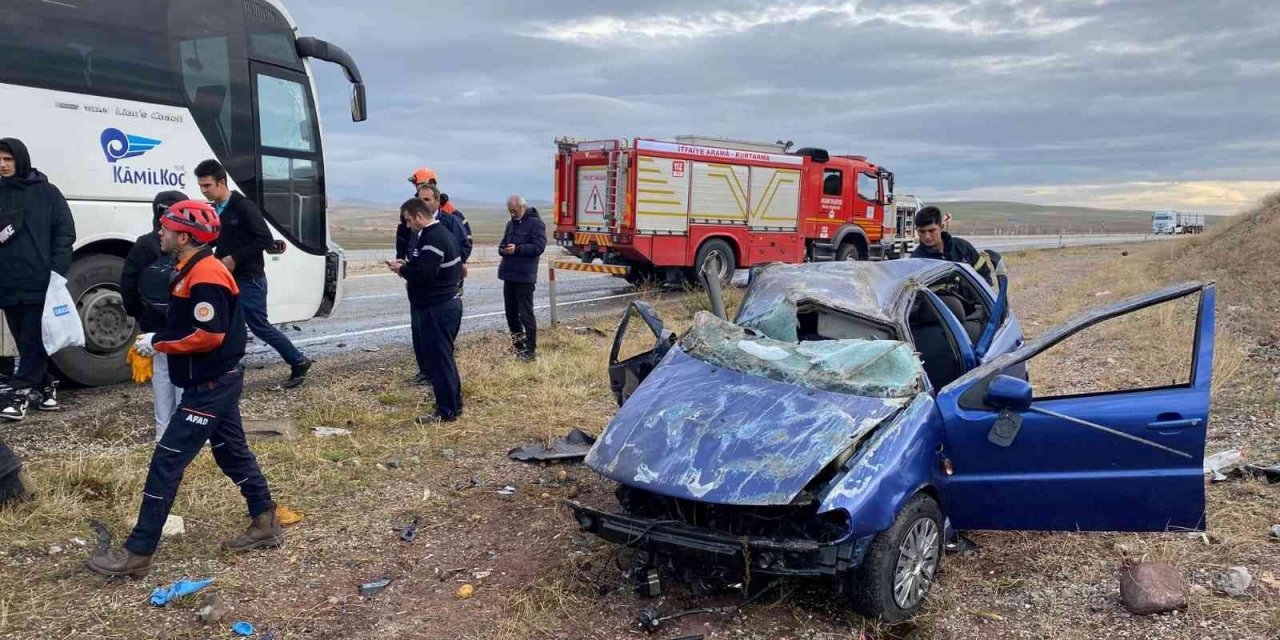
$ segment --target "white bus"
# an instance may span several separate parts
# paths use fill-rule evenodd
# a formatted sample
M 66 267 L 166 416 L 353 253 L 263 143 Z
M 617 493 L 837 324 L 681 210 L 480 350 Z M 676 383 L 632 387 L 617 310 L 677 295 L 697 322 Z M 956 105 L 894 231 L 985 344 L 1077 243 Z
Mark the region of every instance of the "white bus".
M 340 300 L 346 259 L 330 239 L 326 217 L 324 157 L 310 60 L 338 63 L 352 84 L 351 118 L 365 120 L 365 90 L 360 73 L 349 56 L 339 48 L 314 38 L 298 37 L 293 20 L 278 0 L 4 0 L 0 16 L 0 136 L 23 139 L 35 165 L 65 194 L 75 218 L 77 241 L 68 280 L 85 328 L 87 347 L 56 353 L 54 363 L 65 378 L 88 386 L 127 380 L 129 370 L 124 356 L 134 335 L 134 322 L 122 309 L 118 287 L 124 259 L 136 237 L 152 229 L 150 204 L 157 192 L 175 189 L 200 198 L 192 168 L 203 159 L 216 158 L 226 167 L 234 187 L 261 205 L 277 243 L 265 260 L 270 287 L 269 314 L 272 323 L 296 322 L 330 314 Z

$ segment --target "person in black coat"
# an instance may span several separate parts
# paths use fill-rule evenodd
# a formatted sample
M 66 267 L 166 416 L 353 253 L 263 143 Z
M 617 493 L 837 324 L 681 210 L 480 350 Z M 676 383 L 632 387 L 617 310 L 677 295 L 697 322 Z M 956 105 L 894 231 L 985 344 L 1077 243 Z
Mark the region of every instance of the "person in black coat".
M 415 233 L 415 243 L 406 260 L 387 261 L 389 269 L 405 279 L 411 310 L 411 329 L 418 338 L 414 345 L 420 369 L 427 373 L 431 383 L 436 406 L 434 413 L 418 417 L 418 424 L 455 421 L 462 412 L 461 386 L 454 355 L 454 347 L 462 316 L 462 305 L 456 294 L 461 281 L 461 252 L 456 237 L 437 221 L 438 192 L 432 184 L 420 197 L 411 198 L 401 206 L 401 216 Z
M 284 384 L 284 388 L 294 388 L 304 383 L 313 361 L 300 351 L 284 333 L 268 321 L 268 286 L 264 266 L 264 251 L 272 247 L 274 240 L 258 205 L 238 192 L 229 189 L 226 170 L 216 159 L 201 161 L 194 170 L 203 196 L 213 202 L 221 223 L 221 233 L 216 243 L 215 254 L 232 273 L 239 289 L 239 302 L 243 308 L 248 330 L 272 347 L 291 368 L 290 376 Z
M 916 233 L 919 243 L 909 257 L 916 258 L 925 258 L 967 263 L 990 284 L 994 284 L 994 276 L 997 265 L 1003 260 L 996 251 L 979 251 L 969 242 L 943 230 L 944 215 L 938 207 L 926 206 L 916 213 L 914 219 Z
M 533 299 L 539 262 L 546 246 L 546 229 L 535 208 L 528 206 L 526 200 L 517 194 L 508 197 L 507 206 L 511 219 L 507 224 L 499 248 L 501 259 L 497 275 L 504 284 L 504 303 L 505 313 L 517 357 L 527 362 L 536 359 L 536 336 L 537 330 Z
M 127 256 L 120 283 L 123 306 L 128 314 L 136 320 L 140 333 L 154 333 L 165 328 L 170 286 L 176 274 L 174 256 L 163 254 L 160 244 L 160 218 L 170 206 L 189 199 L 187 195 L 179 191 L 166 191 L 158 194 L 153 201 L 153 230 L 138 237 Z M 182 390 L 173 384 L 169 376 L 168 357 L 163 353 L 156 353 L 152 360 L 152 385 L 156 426 L 156 442 L 160 440 L 181 400 Z
M 0 391 L 0 420 L 19 421 L 25 417 L 28 405 L 34 400 L 39 410 L 55 410 L 59 408 L 56 396 L 56 383 L 48 370 L 48 355 L 44 349 L 42 335 L 42 315 L 51 272 L 66 276 L 70 267 L 76 235 L 73 217 L 65 198 L 44 174 L 34 168 L 27 147 L 17 138 L 2 138 L 0 142 L 0 275 L 0 307 L 19 351 L 19 367 Z

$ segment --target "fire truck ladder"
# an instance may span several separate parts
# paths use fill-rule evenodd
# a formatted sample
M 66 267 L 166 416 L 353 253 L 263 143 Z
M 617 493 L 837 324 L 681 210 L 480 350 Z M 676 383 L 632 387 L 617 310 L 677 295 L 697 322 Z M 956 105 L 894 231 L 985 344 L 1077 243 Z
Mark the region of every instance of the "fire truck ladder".
M 620 146 L 608 150 L 608 162 L 606 170 L 606 181 L 605 220 L 607 227 L 611 230 L 616 230 L 619 226 L 625 212 L 625 195 L 627 186 L 626 182 L 629 168 L 629 154 L 627 148 Z

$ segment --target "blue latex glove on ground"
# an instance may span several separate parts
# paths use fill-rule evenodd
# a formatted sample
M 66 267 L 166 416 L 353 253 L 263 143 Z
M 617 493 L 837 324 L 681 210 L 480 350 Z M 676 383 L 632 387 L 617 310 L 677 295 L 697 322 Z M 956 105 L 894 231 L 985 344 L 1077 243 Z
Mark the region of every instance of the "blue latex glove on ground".
M 156 588 L 152 594 L 150 600 L 153 605 L 161 607 L 178 598 L 195 593 L 214 582 L 213 578 L 201 580 L 179 580 L 169 586 Z

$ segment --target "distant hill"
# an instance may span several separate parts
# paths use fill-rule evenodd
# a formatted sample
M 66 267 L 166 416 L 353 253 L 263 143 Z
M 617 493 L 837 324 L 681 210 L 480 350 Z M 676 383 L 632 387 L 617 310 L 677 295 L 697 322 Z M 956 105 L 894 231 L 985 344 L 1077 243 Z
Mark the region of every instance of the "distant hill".
M 1150 231 L 1152 211 L 1107 209 L 1099 208 L 1033 204 L 999 201 L 928 201 L 927 204 L 938 206 L 953 216 L 951 229 L 958 233 L 976 235 L 1009 234 L 1104 233 L 1137 233 Z M 1206 225 L 1211 226 L 1223 218 L 1216 216 L 1206 216 Z
M 328 207 L 329 221 L 335 240 L 346 249 L 378 249 L 393 246 L 394 230 L 398 223 L 398 203 L 376 203 L 361 201 L 334 201 Z M 454 205 L 462 211 L 471 227 L 475 244 L 484 246 L 495 245 L 500 240 L 509 216 L 504 203 L 489 203 L 465 201 L 455 201 Z M 531 204 L 538 209 L 545 222 L 549 219 L 550 204 L 536 202 Z
M 950 229 L 958 234 L 973 235 L 1020 234 L 1143 233 L 1151 230 L 1151 211 L 1044 205 L 999 201 L 927 201 L 952 214 L 953 218 Z M 330 225 L 339 244 L 349 249 L 367 249 L 384 248 L 392 245 L 394 229 L 398 220 L 396 209 L 398 203 L 376 203 L 361 201 L 334 201 L 329 206 Z M 454 205 L 464 212 L 471 226 L 476 243 L 485 246 L 499 241 L 508 218 L 504 203 L 455 201 Z M 550 203 L 534 202 L 545 222 L 550 222 Z M 1211 227 L 1227 217 L 1206 216 L 1206 225 Z

